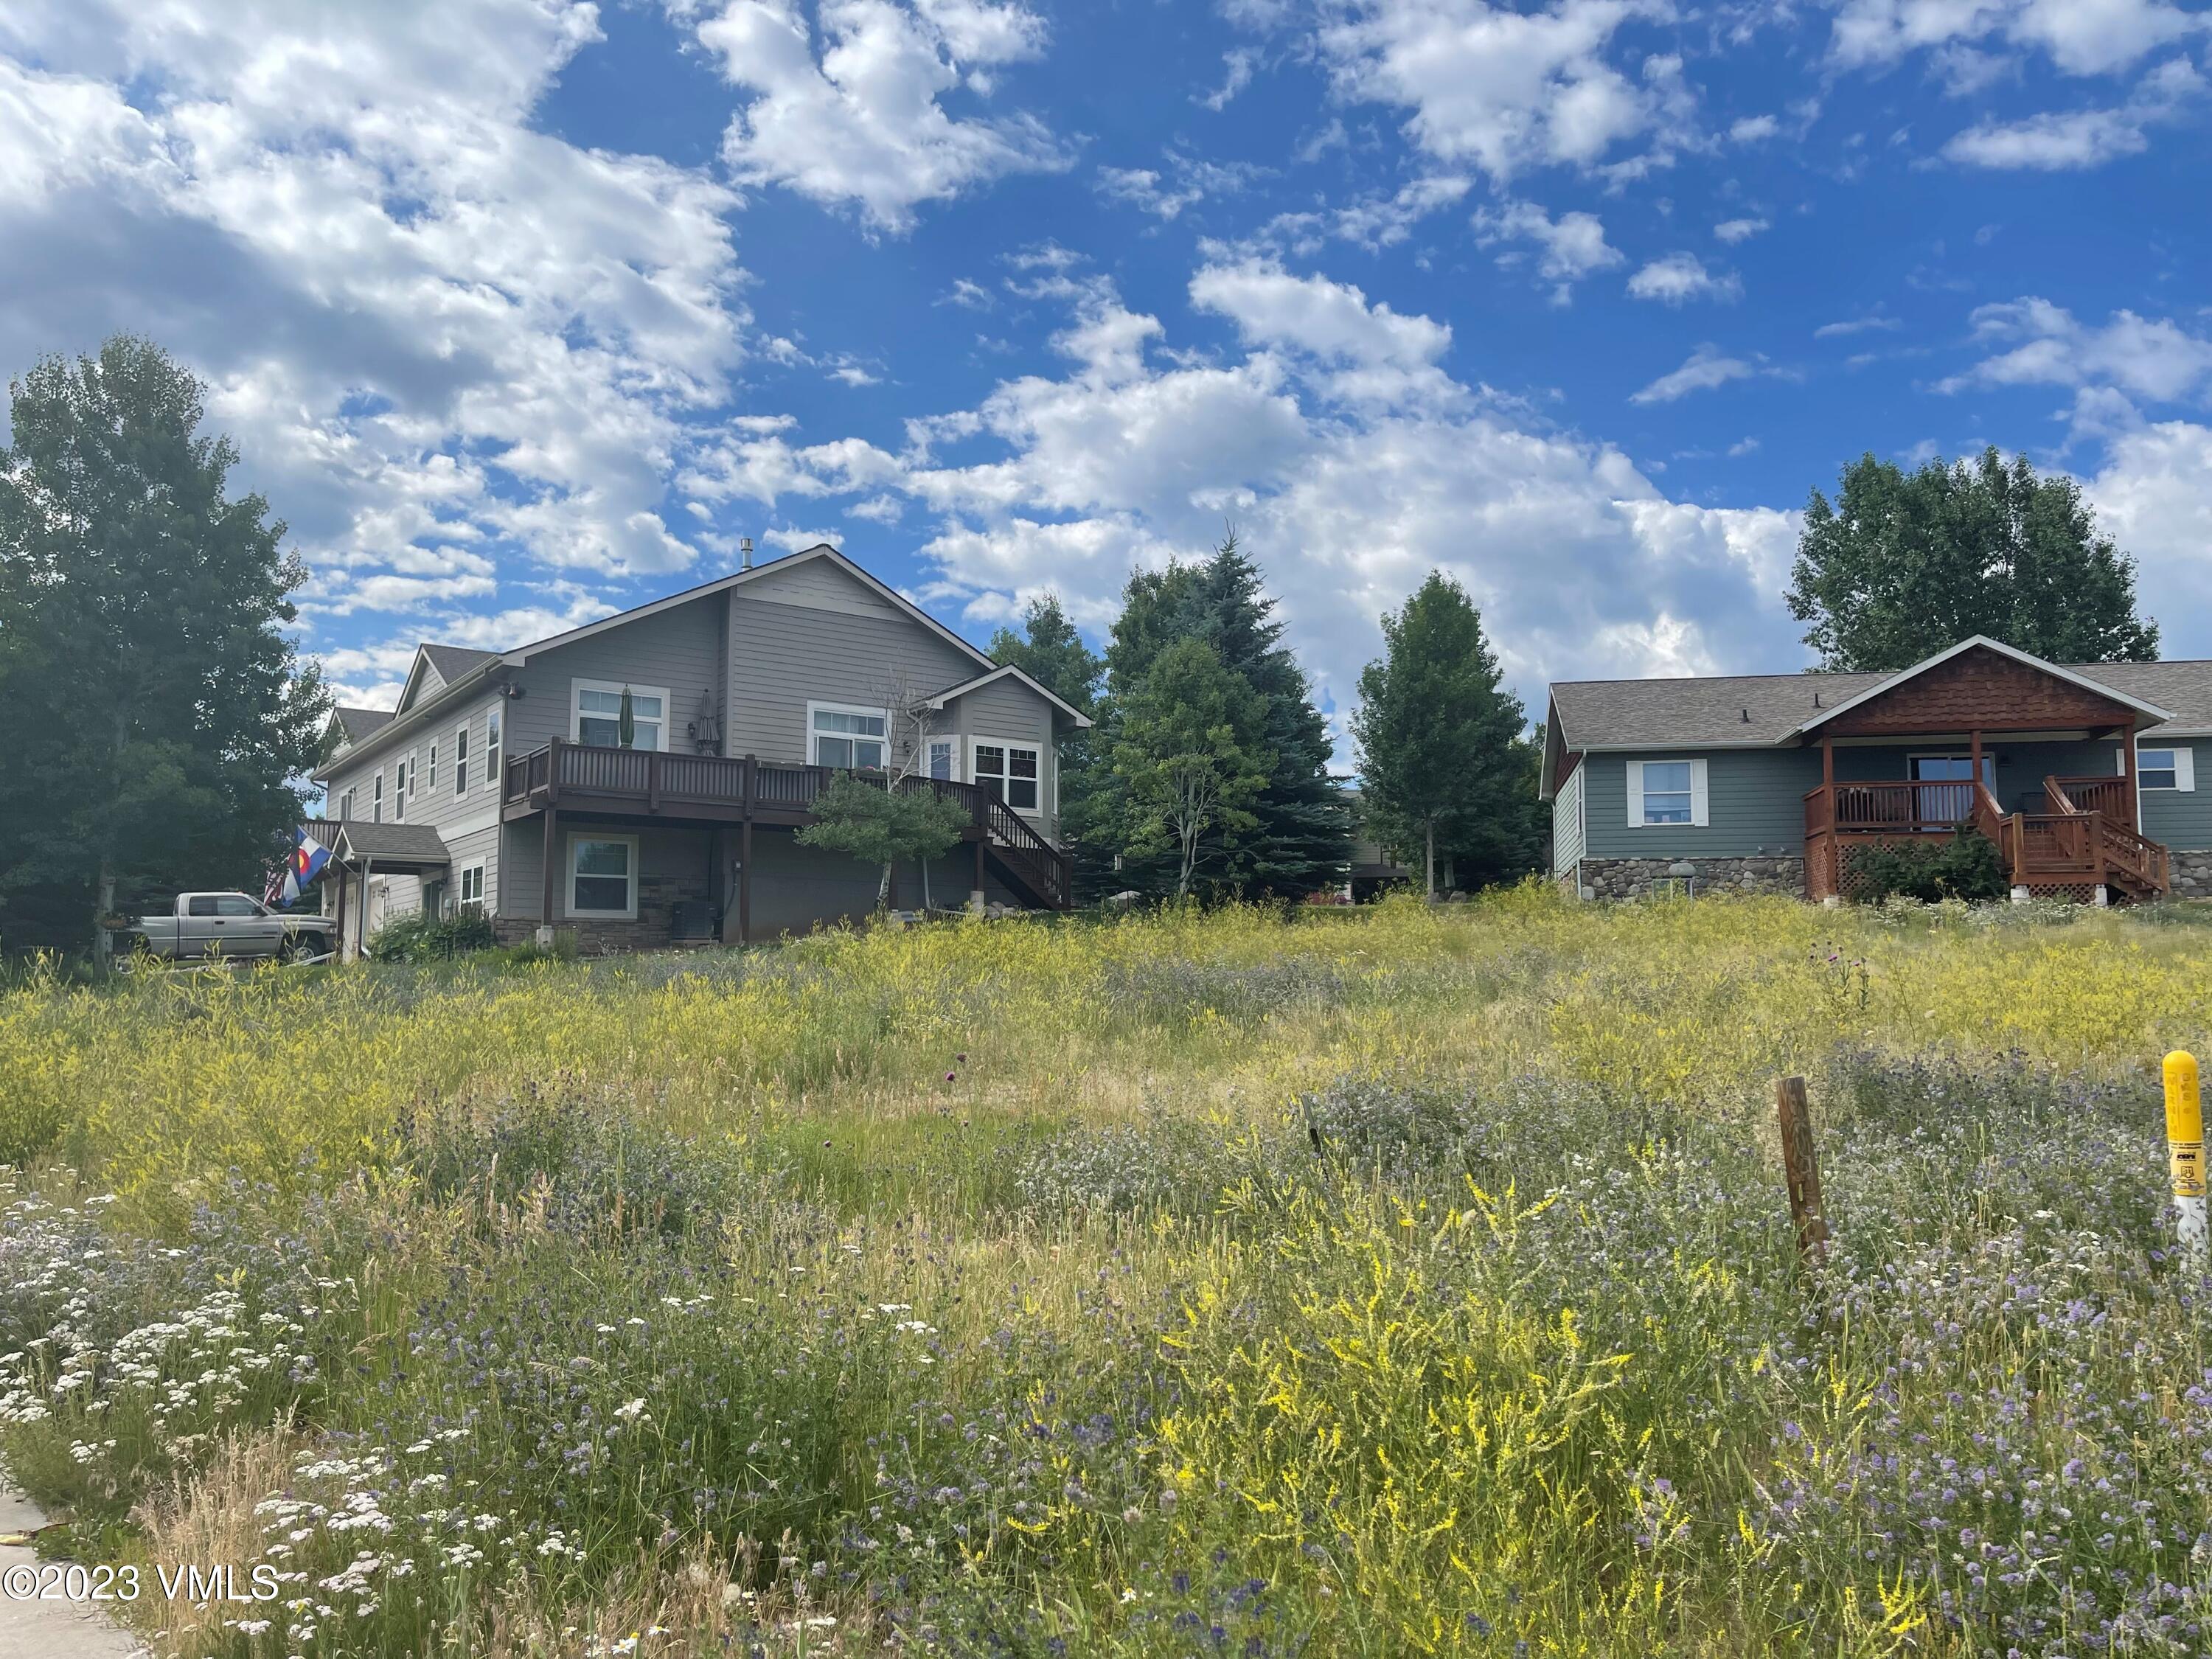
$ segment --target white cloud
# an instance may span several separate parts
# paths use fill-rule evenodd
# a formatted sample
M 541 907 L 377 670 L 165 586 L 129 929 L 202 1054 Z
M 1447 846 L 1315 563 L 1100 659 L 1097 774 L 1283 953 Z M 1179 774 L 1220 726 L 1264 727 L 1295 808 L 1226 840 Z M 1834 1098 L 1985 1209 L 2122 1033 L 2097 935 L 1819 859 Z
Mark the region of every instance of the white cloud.
M 1178 151 L 1170 151 L 1165 158 L 1171 179 L 1155 168 L 1131 169 L 1100 167 L 1097 181 L 1098 192 L 1107 199 L 1121 202 L 1169 222 L 1177 218 L 1185 210 L 1209 198 L 1237 193 L 1249 185 L 1256 170 L 1249 167 L 1207 161 Z
M 1461 174 L 1435 174 L 1412 179 L 1392 195 L 1370 197 L 1337 211 L 1334 232 L 1340 237 L 1373 249 L 1405 241 L 1419 221 L 1459 201 L 1472 188 L 1472 179 Z
M 1070 322 L 1058 337 L 1067 371 L 1006 380 L 975 406 L 919 422 L 887 485 L 936 514 L 940 526 L 925 550 L 939 571 L 927 592 L 981 623 L 1012 615 L 1016 597 L 1054 586 L 1087 622 L 1105 621 L 1131 565 L 1204 552 L 1231 519 L 1282 599 L 1291 641 L 1340 711 L 1352 702 L 1358 667 L 1380 648 L 1376 621 L 1437 567 L 1459 577 L 1482 606 L 1513 680 L 1532 696 L 1553 676 L 1789 667 L 1798 660 L 1779 602 L 1796 520 L 1769 509 L 1717 510 L 1671 501 L 1612 447 L 1540 427 L 1481 388 L 1446 380 L 1440 365 L 1449 334 L 1437 320 L 1392 312 L 1348 285 L 1245 258 L 1204 266 L 1191 280 L 1192 303 L 1231 320 L 1244 352 L 1222 360 L 1171 348 L 1158 320 L 1131 311 L 1104 283 L 1073 283 Z M 1344 378 L 1364 373 L 1427 380 L 1431 395 L 1389 403 L 1347 401 Z M 808 477 L 815 459 L 786 450 L 786 477 Z M 831 490 L 826 476 L 796 489 Z
M 1761 360 L 1754 361 L 1728 356 L 1711 343 L 1698 345 L 1680 367 L 1657 379 L 1632 395 L 1630 401 L 1642 404 L 1673 402 L 1695 392 L 1716 389 L 1732 381 L 1771 374 Z
M 951 289 L 935 303 L 957 305 L 962 308 L 988 312 L 995 307 L 995 298 L 988 290 L 969 279 L 957 278 Z
M 1407 135 L 1426 152 L 1449 163 L 1472 163 L 1502 182 L 1530 167 L 1555 164 L 1595 167 L 1622 143 L 1652 130 L 1669 112 L 1679 91 L 1679 61 L 1651 58 L 1633 80 L 1605 59 L 1616 32 L 1631 18 L 1664 12 L 1658 0 L 1559 0 L 1540 12 L 1526 12 L 1477 0 L 1422 0 L 1411 4 L 1379 0 L 1341 0 L 1318 33 L 1318 44 L 1340 96 L 1406 108 Z
M 1482 210 L 1474 217 L 1479 242 L 1486 246 L 1504 239 L 1532 240 L 1542 249 L 1537 268 L 1543 277 L 1556 283 L 1553 298 L 1563 304 L 1571 297 L 1572 283 L 1595 270 L 1612 268 L 1625 262 L 1625 256 L 1607 243 L 1601 222 L 1594 214 L 1570 210 L 1553 221 L 1537 205 L 1526 202 L 1507 202 L 1496 210 Z
M 1780 121 L 1771 113 L 1737 119 L 1728 128 L 1730 140 L 1739 143 L 1760 143 L 1773 137 L 1780 131 Z
M 1738 244 L 1760 234 L 1771 228 L 1771 222 L 1764 217 L 1740 217 L 1721 222 L 1714 226 L 1714 235 L 1722 241 L 1732 245 Z
M 1732 273 L 1715 273 L 1709 270 L 1697 256 L 1686 251 L 1663 256 L 1645 264 L 1629 279 L 1626 290 L 1634 298 L 1658 301 L 1670 306 L 1680 306 L 1692 300 L 1709 299 L 1730 301 L 1741 297 L 1741 280 Z
M 1941 381 L 1936 389 L 1951 393 L 1972 386 L 2055 385 L 2075 387 L 2107 386 L 2148 401 L 2171 404 L 2212 397 L 2212 339 L 2191 333 L 2171 320 L 2146 319 L 2126 308 L 2115 313 L 2102 327 L 2083 325 L 2067 310 L 2040 298 L 2032 297 L 1978 308 L 1972 318 L 1976 337 L 1987 343 L 2011 343 L 2011 349 L 1987 358 L 1966 373 Z
M 2179 421 L 2142 426 L 2113 439 L 2104 467 L 2085 487 L 2102 528 L 2138 561 L 2138 592 L 2144 611 L 2161 624 L 2161 651 L 2168 658 L 2212 657 L 2212 427 Z
M 322 645 L 329 617 L 389 611 L 449 635 L 506 594 L 499 573 L 553 565 L 606 580 L 680 571 L 696 550 L 664 521 L 668 483 L 697 412 L 726 398 L 749 326 L 726 221 L 737 198 L 710 178 L 654 159 L 576 148 L 532 129 L 532 111 L 573 56 L 597 37 L 594 10 L 564 0 L 474 0 L 433 8 L 356 8 L 245 0 L 211 8 L 27 0 L 0 15 L 0 190 L 11 260 L 11 302 L 0 314 L 0 355 L 16 363 L 54 345 L 87 346 L 117 325 L 151 331 L 209 381 L 210 419 L 239 441 L 245 481 L 276 502 L 312 568 L 305 640 Z
M 1842 319 L 1816 327 L 1813 332 L 1815 338 L 1844 337 L 1868 331 L 1892 331 L 1902 327 L 1901 319 L 1881 314 L 1873 314 L 1856 319 Z
M 1995 40 L 2017 50 L 2039 50 L 2061 70 L 2075 75 L 2105 74 L 2125 68 L 2160 47 L 2206 31 L 2212 21 L 2166 0 L 1843 0 L 1833 26 L 1831 50 L 1836 59 L 1849 67 L 1891 64 L 1916 52 Z
M 2176 58 L 2147 75 L 2122 107 L 2041 113 L 2013 122 L 1985 121 L 1952 137 L 1942 154 L 1954 162 L 1994 169 L 2075 170 L 2090 168 L 2148 149 L 2150 127 L 2176 119 L 2207 89 L 2204 79 L 2186 59 Z
M 1231 49 L 1224 57 L 1224 80 L 1220 88 L 1195 100 L 1203 106 L 1218 112 L 1226 107 L 1251 82 L 1260 60 L 1260 53 L 1251 46 Z
M 949 198 L 1011 173 L 1062 170 L 1073 158 L 1042 123 L 1028 114 L 955 116 L 945 106 L 956 92 L 979 99 L 993 90 L 993 70 L 1041 54 L 1048 32 L 1042 18 L 1014 0 L 818 0 L 819 56 L 801 0 L 726 0 L 711 9 L 679 3 L 672 7 L 719 62 L 726 80 L 751 94 L 724 134 L 723 159 L 742 184 L 783 185 L 826 205 L 855 208 L 872 228 L 898 234 L 911 228 L 918 204 Z

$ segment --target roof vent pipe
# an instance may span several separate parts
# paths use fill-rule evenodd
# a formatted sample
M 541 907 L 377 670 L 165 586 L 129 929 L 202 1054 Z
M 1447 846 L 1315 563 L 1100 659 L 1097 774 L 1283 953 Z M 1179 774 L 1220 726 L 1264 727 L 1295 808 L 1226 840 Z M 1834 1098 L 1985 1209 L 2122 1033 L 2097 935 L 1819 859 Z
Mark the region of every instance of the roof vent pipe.
M 741 570 L 751 570 L 754 563 L 754 548 L 752 538 L 746 536 L 739 538 L 740 567 Z
M 1751 718 L 1747 706 L 1741 709 L 1741 723 L 1750 723 Z

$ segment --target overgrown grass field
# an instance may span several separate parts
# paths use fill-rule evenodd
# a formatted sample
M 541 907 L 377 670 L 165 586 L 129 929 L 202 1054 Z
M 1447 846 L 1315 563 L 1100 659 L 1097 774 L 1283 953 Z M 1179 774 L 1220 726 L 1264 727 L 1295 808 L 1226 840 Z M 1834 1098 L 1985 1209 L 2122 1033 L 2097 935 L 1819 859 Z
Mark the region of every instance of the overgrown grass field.
M 82 1560 L 270 1568 L 280 1594 L 263 1602 L 142 1600 L 126 1610 L 166 1655 L 938 1653 L 969 1655 L 2187 1655 L 2212 1650 L 2212 1281 L 2172 1253 L 2156 1062 L 2169 1047 L 2212 1048 L 2212 922 L 2185 915 L 1948 907 L 1826 913 L 1778 900 L 1578 908 L 1530 889 L 1453 908 L 949 926 L 626 962 L 165 975 L 94 990 L 33 980 L 0 994 L 0 1453 Z M 1772 1079 L 1810 1078 L 1836 1243 L 1824 1268 L 1798 1263 L 1775 1146 Z

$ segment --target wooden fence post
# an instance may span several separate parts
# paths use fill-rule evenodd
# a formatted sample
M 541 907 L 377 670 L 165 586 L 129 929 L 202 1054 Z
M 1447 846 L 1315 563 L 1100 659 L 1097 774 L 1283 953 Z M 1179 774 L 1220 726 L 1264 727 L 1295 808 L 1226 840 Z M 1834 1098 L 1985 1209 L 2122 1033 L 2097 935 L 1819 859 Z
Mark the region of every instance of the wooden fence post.
M 1786 1184 L 1801 1255 L 1808 1262 L 1824 1262 L 1830 1234 L 1825 1214 L 1816 1148 L 1805 1079 L 1796 1076 L 1777 1079 L 1776 1097 Z

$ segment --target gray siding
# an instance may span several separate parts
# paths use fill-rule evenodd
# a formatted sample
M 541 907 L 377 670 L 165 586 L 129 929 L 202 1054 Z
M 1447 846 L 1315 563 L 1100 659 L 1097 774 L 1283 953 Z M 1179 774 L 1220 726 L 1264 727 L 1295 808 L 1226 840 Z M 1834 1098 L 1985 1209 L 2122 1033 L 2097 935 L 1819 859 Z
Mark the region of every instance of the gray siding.
M 555 893 L 556 925 L 567 920 L 559 872 L 566 866 L 568 843 L 573 836 L 635 836 L 639 841 L 639 879 L 674 877 L 705 886 L 710 878 L 712 830 L 698 826 L 641 826 L 634 823 L 598 823 L 563 818 L 556 825 L 559 844 Z M 502 884 L 498 915 L 503 918 L 542 921 L 543 823 L 539 817 L 505 825 L 499 857 Z
M 2143 834 L 2174 850 L 2199 851 L 2212 848 L 2212 742 L 2190 742 L 2175 738 L 2155 746 L 2193 750 L 2197 785 L 2193 792 L 2150 791 L 2140 794 Z
M 961 737 L 961 763 L 963 769 L 969 763 L 969 738 L 1000 738 L 1034 744 L 1041 749 L 1041 812 L 1031 820 L 1042 833 L 1058 842 L 1058 776 L 1051 706 L 1027 686 L 1009 678 L 954 700 L 946 708 L 939 735 L 954 734 Z
M 501 832 L 496 822 L 467 833 L 446 836 L 452 860 L 448 874 L 448 896 L 458 902 L 459 890 L 459 872 L 464 866 L 482 861 L 485 867 L 485 905 L 487 915 L 501 915 L 500 899 Z
M 1584 854 L 1583 825 L 1584 781 L 1589 763 L 1587 757 L 1570 775 L 1565 784 L 1555 793 L 1553 805 L 1553 873 L 1565 874 L 1571 872 Z
M 385 777 L 384 821 L 395 822 L 393 786 L 395 763 L 404 757 L 416 760 L 418 787 L 410 793 L 405 822 L 436 826 L 448 838 L 489 824 L 495 812 L 496 793 L 483 773 L 488 714 L 495 699 L 489 694 L 438 712 L 428 725 L 412 729 L 403 744 L 375 750 L 372 758 L 341 762 L 329 785 L 327 811 L 335 817 L 340 799 L 349 788 L 355 792 L 354 817 L 365 821 L 373 816 L 371 776 L 380 769 Z M 465 720 L 469 727 L 468 788 L 464 795 L 455 795 L 453 763 L 457 732 Z M 437 779 L 434 787 L 429 784 L 428 754 L 434 743 L 437 751 Z
M 821 608 L 762 598 L 756 585 L 729 591 L 729 709 L 725 752 L 801 763 L 808 758 L 806 704 L 811 700 L 882 708 L 895 681 L 902 674 L 917 690 L 937 691 L 980 672 L 975 661 L 904 616 Z M 860 592 L 837 572 L 821 565 L 822 573 Z
M 690 752 L 685 728 L 697 713 L 702 692 L 714 708 L 722 704 L 721 599 L 710 596 L 623 625 L 580 641 L 534 653 L 513 676 L 524 695 L 508 701 L 506 742 L 510 753 L 520 754 L 573 734 L 573 682 L 579 679 L 665 688 L 670 696 L 668 750 Z
M 1820 783 L 1820 759 L 1816 750 L 1683 750 L 1587 755 L 1577 772 L 1584 775 L 1588 857 L 1689 858 L 1753 856 L 1763 847 L 1770 853 L 1800 853 L 1803 843 L 1803 795 Z M 1707 763 L 1708 825 L 1627 825 L 1627 763 L 1631 760 L 1705 759 Z

